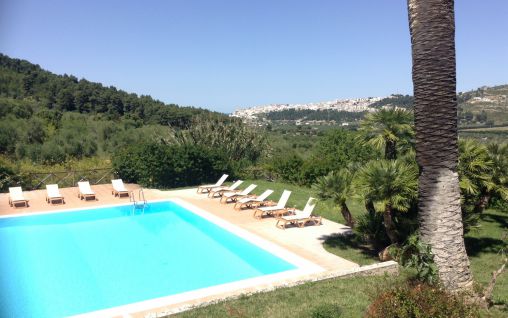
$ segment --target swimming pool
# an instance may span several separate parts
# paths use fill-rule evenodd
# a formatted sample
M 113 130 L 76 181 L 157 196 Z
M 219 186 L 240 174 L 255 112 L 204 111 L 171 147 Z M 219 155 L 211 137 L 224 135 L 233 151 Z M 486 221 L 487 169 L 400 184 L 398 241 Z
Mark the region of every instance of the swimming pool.
M 211 219 L 193 211 L 182 202 L 164 201 L 151 203 L 141 212 L 128 205 L 0 219 L 0 317 L 61 317 L 80 314 L 207 288 L 218 285 L 296 270 L 299 266 L 287 257 L 281 258 L 247 239 L 240 237 Z

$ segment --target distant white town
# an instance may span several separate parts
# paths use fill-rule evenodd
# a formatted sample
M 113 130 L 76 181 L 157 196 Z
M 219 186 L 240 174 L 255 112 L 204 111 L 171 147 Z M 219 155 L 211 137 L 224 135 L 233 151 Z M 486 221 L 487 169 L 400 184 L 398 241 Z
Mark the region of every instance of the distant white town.
M 258 106 L 248 108 L 238 109 L 229 116 L 241 118 L 244 120 L 257 120 L 257 115 L 272 112 L 282 111 L 290 109 L 303 110 L 330 110 L 352 112 L 354 113 L 359 112 L 369 112 L 377 110 L 370 106 L 374 103 L 384 98 L 385 97 L 371 97 L 367 98 L 348 99 L 302 104 L 274 104 Z

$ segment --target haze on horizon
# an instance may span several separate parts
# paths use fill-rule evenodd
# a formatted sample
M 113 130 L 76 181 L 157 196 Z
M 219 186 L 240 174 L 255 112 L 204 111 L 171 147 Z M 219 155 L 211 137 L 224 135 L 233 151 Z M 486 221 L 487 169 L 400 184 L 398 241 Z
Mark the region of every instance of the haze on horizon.
M 165 102 L 207 108 L 223 112 L 231 112 L 236 108 L 275 103 L 305 103 L 337 99 L 388 95 L 393 93 L 412 94 L 410 41 L 405 0 L 385 1 L 366 0 L 350 2 L 328 1 L 247 1 L 161 0 L 131 3 L 117 0 L 104 2 L 96 0 L 83 2 L 58 0 L 47 2 L 31 0 L 5 0 L 0 3 L 0 52 L 15 58 L 25 59 L 57 74 L 70 74 L 130 92 L 148 95 Z M 456 38 L 458 91 L 466 91 L 483 85 L 508 84 L 508 42 L 504 40 L 508 31 L 508 2 L 504 0 L 456 1 Z

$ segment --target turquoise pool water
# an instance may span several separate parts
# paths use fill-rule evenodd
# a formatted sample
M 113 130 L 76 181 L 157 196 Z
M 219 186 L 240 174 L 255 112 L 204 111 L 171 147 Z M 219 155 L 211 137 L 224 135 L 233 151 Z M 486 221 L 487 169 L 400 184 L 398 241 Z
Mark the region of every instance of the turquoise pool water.
M 0 219 L 0 317 L 64 317 L 175 294 L 216 285 L 294 269 L 295 266 L 285 261 L 172 202 L 151 202 L 142 213 L 133 214 L 133 206 L 120 206 L 96 209 Z

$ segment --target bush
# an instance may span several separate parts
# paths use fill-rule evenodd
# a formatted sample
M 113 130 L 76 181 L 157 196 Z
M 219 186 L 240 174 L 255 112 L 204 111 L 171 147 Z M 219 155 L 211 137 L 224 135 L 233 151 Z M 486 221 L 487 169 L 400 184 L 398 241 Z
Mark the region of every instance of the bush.
M 386 233 L 386 230 L 383 223 L 383 215 L 380 213 L 369 214 L 371 213 L 366 213 L 358 217 L 356 227 L 355 225 L 354 231 L 365 241 L 371 244 L 373 248 L 377 251 L 379 251 L 389 245 L 390 245 L 390 241 Z
M 311 317 L 314 318 L 336 318 L 341 317 L 342 310 L 341 309 L 339 305 L 335 304 L 324 304 L 314 308 L 311 313 Z
M 416 270 L 416 278 L 421 281 L 430 284 L 435 284 L 438 280 L 438 274 L 436 265 L 434 263 L 434 257 L 432 253 L 430 245 L 423 243 L 420 239 L 417 233 L 412 234 L 400 248 L 393 246 L 390 250 L 390 254 L 403 266 L 407 268 L 412 268 Z
M 138 145 L 127 148 L 115 154 L 112 161 L 113 166 L 124 181 L 138 183 L 144 186 L 169 188 L 176 187 L 191 186 L 214 181 L 222 174 L 230 170 L 225 163 L 224 158 L 217 153 L 203 147 L 195 145 L 167 146 L 169 145 L 151 143 Z
M 40 148 L 34 145 L 32 148 L 32 161 L 39 161 L 43 163 L 52 165 L 53 164 L 57 164 L 65 162 L 66 156 L 65 152 L 63 147 L 52 141 L 44 144 Z M 37 158 L 38 152 L 39 148 L 40 150 L 40 158 Z
M 369 307 L 365 316 L 369 318 L 383 318 L 387 317 L 402 318 L 459 318 L 480 317 L 477 308 L 465 304 L 463 297 L 459 295 L 452 295 L 441 289 L 424 284 L 406 283 L 402 285 L 393 287 L 390 290 L 382 292 Z
M 270 164 L 271 166 L 270 168 L 278 179 L 282 181 L 296 184 L 300 184 L 301 174 L 301 170 L 304 160 L 295 154 L 291 155 L 287 155 L 273 158 Z
M 20 182 L 20 178 L 16 172 L 15 173 L 15 168 L 8 162 L 1 157 L 0 158 L 0 191 L 2 192 L 7 191 L 8 188 L 17 184 Z

